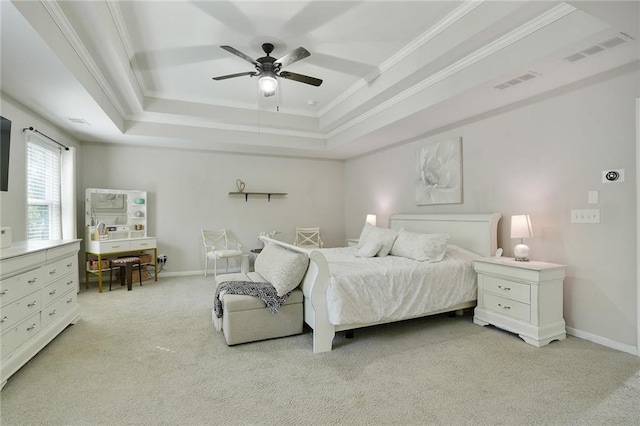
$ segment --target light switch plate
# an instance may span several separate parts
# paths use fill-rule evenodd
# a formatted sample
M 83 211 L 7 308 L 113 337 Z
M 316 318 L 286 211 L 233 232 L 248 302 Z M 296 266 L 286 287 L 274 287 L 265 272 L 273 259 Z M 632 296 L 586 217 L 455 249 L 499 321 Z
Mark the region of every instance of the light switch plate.
M 571 212 L 571 223 L 600 223 L 600 209 L 572 209 Z

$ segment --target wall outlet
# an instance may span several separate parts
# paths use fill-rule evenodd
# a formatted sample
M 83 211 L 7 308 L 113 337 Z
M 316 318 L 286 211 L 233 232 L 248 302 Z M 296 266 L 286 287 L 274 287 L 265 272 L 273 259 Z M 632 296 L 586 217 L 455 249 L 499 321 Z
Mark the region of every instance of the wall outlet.
M 165 255 L 159 255 L 158 258 L 158 262 L 159 264 L 163 264 L 167 262 L 167 256 Z
M 571 223 L 600 223 L 600 209 L 572 209 L 571 212 Z

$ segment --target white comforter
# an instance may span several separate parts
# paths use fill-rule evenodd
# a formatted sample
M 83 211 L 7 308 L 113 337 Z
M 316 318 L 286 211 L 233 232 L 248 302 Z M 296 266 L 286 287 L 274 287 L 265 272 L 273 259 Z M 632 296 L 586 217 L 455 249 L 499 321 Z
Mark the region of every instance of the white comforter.
M 320 250 L 328 261 L 331 278 L 327 295 L 329 320 L 333 325 L 352 324 L 363 324 L 393 321 L 414 317 L 477 299 L 476 275 L 473 269 L 473 260 L 480 257 L 464 249 L 449 245 L 444 259 L 440 262 L 434 263 L 420 262 L 406 258 L 394 256 L 367 258 L 355 258 L 356 247 L 325 249 Z

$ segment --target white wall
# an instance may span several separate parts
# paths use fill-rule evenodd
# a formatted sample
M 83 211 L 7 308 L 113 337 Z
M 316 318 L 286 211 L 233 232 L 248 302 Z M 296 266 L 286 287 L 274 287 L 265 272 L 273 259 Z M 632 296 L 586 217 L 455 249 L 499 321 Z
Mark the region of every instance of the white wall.
M 344 195 L 343 162 L 208 152 L 102 144 L 85 144 L 83 148 L 84 159 L 82 165 L 84 176 L 82 195 L 87 188 L 138 189 L 148 191 L 148 235 L 158 237 L 159 253 L 168 255 L 166 273 L 190 273 L 204 269 L 204 255 L 200 230 L 226 228 L 234 240 L 239 241 L 245 251 L 258 247 L 257 235 L 261 232 L 277 230 L 282 233 L 276 237 L 293 243 L 295 226 L 320 226 L 321 234 L 326 246 L 344 245 Z M 272 196 L 269 203 L 266 196 L 250 196 L 246 203 L 243 196 L 229 196 L 229 192 L 236 191 L 236 179 L 242 179 L 246 184 L 245 192 L 287 192 L 287 197 Z
M 564 289 L 564 313 L 569 332 L 633 353 L 637 346 L 636 266 L 638 259 L 635 237 L 636 221 L 635 100 L 640 94 L 640 73 L 636 70 L 611 74 L 603 82 L 592 82 L 502 111 L 495 115 L 445 131 L 440 134 L 348 161 L 345 166 L 347 238 L 359 236 L 366 213 L 377 213 L 379 225 L 385 225 L 389 214 L 396 212 L 500 212 L 503 216 L 499 230 L 499 244 L 509 256 L 516 241 L 509 239 L 510 214 L 531 214 L 535 236 L 528 241 L 532 258 L 568 265 Z M 462 204 L 417 207 L 414 200 L 414 160 L 416 150 L 425 143 L 452 137 L 463 137 L 463 162 L 464 200 Z M 570 209 L 598 207 L 601 211 L 601 224 L 570 224 Z M 607 184 L 601 183 L 601 172 L 607 169 L 626 169 L 625 183 Z M 587 205 L 587 193 L 591 190 L 599 190 L 599 205 Z
M 7 192 L 0 192 L 0 226 L 7 226 L 12 228 L 12 237 L 13 241 L 25 240 L 27 235 L 26 210 L 27 203 L 26 190 L 26 146 L 25 137 L 22 128 L 33 127 L 48 136 L 67 146 L 76 148 L 76 161 L 82 162 L 82 150 L 78 140 L 32 111 L 26 108 L 4 93 L 0 93 L 1 97 L 0 106 L 1 104 L 0 115 L 12 121 L 10 150 L 9 185 Z M 79 182 L 82 178 L 81 171 L 77 171 L 77 178 Z M 80 211 L 76 200 L 76 212 Z M 78 192 L 77 197 L 83 197 Z

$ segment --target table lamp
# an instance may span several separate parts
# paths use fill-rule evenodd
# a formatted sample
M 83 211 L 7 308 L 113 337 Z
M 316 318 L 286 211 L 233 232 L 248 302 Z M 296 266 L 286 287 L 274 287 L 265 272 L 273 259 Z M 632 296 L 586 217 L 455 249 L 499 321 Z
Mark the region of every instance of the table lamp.
M 529 215 L 515 215 L 511 217 L 511 238 L 520 238 L 520 243 L 515 246 L 513 252 L 516 261 L 529 261 L 529 247 L 523 243 L 523 238 L 532 238 L 532 227 Z
M 376 226 L 376 215 L 372 214 L 367 214 L 366 221 L 366 223 L 372 225 L 372 226 Z

